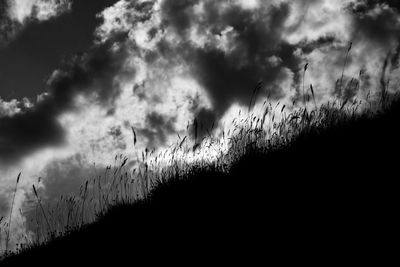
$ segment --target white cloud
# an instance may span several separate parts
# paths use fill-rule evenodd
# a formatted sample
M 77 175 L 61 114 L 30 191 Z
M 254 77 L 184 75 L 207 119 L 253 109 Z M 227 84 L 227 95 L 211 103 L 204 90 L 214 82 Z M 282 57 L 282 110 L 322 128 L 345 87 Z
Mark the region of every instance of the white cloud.
M 19 106 L 20 106 L 20 102 L 18 100 L 14 99 L 9 101 L 5 101 L 0 98 L 0 117 L 12 116 L 20 112 L 21 110 Z
M 254 9 L 258 7 L 259 7 L 260 3 L 260 0 L 236 0 L 237 4 L 238 4 L 244 8 L 245 9 Z
M 322 37 L 334 37 L 343 41 L 348 40 L 351 34 L 351 14 L 345 11 L 345 7 L 355 1 L 351 0 L 340 0 L 338 1 L 322 0 L 306 3 L 303 1 L 295 1 L 291 6 L 291 13 L 286 22 L 286 30 L 284 33 L 284 37 L 290 44 L 296 44 L 302 41 L 309 42 L 316 41 Z
M 70 11 L 72 6 L 72 0 L 3 0 L 8 2 L 0 10 L 0 47 L 6 45 L 16 37 L 27 24 L 35 20 L 41 22 L 49 20 Z
M 22 100 L 12 99 L 8 101 L 3 100 L 0 95 L 0 118 L 5 117 L 11 117 L 22 112 L 24 110 L 28 110 L 35 107 L 35 104 L 41 102 L 41 99 L 47 94 L 42 94 L 37 96 L 37 98 L 36 103 L 34 103 L 32 101 L 25 97 Z
M 70 10 L 72 5 L 70 0 L 8 0 L 10 6 L 9 10 L 9 14 L 10 18 L 17 21 L 22 24 L 28 19 L 36 19 L 40 21 L 44 21 L 60 15 Z

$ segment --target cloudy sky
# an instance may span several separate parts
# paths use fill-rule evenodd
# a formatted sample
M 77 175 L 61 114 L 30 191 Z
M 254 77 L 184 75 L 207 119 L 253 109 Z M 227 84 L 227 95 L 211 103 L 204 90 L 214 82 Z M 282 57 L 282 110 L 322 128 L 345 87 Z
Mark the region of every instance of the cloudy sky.
M 304 64 L 309 63 L 305 85 L 313 84 L 318 104 L 335 99 L 365 98 L 386 86 L 392 91 L 396 91 L 399 83 L 400 24 L 399 1 L 336 0 L 128 0 L 0 0 L 0 217 L 8 214 L 12 190 L 17 174 L 22 171 L 21 186 L 16 199 L 16 208 L 24 207 L 26 193 L 38 177 L 42 177 L 41 187 L 50 199 L 76 190 L 85 178 L 93 174 L 93 162 L 102 167 L 112 162 L 115 155 L 122 153 L 133 158 L 144 147 L 161 149 L 176 141 L 179 135 L 184 137 L 188 124 L 196 118 L 206 128 L 213 124 L 220 125 L 239 109 L 247 107 L 256 84 L 263 82 L 257 101 L 262 101 L 267 97 L 273 102 L 289 103 L 301 101 Z M 337 82 L 340 77 L 350 43 L 352 44 L 341 89 Z M 131 127 L 135 127 L 139 143 L 134 147 Z M 24 220 L 18 213 L 14 220 Z

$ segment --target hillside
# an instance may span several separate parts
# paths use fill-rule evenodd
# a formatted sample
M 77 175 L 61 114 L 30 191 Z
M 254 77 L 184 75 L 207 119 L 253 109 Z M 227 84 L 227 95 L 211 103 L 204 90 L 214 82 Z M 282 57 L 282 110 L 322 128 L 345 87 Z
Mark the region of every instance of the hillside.
M 398 154 L 400 146 L 400 104 L 395 104 L 384 113 L 372 118 L 364 117 L 305 132 L 289 145 L 266 153 L 256 149 L 250 150 L 233 165 L 230 173 L 222 173 L 216 170 L 193 168 L 189 176 L 158 185 L 148 198 L 131 205 L 119 205 L 112 208 L 95 223 L 42 246 L 35 247 L 5 259 L 0 266 L 27 266 L 31 264 L 45 266 L 62 264 L 95 266 L 107 263 L 118 265 L 153 264 L 166 264 L 170 263 L 186 265 L 205 264 L 241 264 L 252 265 L 258 263 L 306 263 L 311 264 L 342 263 L 384 263 L 395 250 L 394 246 L 398 192 Z

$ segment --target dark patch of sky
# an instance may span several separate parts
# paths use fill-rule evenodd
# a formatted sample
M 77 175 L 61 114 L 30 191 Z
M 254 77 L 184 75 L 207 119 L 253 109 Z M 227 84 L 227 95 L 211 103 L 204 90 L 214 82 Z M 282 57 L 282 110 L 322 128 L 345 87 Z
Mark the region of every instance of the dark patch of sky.
M 20 99 L 24 97 L 34 98 L 46 89 L 46 82 L 53 71 L 59 66 L 61 61 L 66 60 L 74 54 L 79 52 L 83 52 L 89 49 L 93 40 L 93 34 L 96 27 L 101 21 L 96 15 L 107 7 L 118 1 L 116 0 L 102 0 L 90 1 L 74 0 L 71 12 L 66 13 L 56 18 L 43 22 L 31 22 L 7 45 L 0 49 L 0 97 L 5 101 L 15 98 Z

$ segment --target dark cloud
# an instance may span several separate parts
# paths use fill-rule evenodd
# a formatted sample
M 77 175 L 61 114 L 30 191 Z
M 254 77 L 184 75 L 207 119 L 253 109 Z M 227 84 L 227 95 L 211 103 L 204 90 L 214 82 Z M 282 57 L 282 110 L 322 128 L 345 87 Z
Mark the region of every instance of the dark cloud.
M 80 188 L 85 181 L 96 177 L 96 173 L 103 173 L 104 169 L 101 165 L 96 167 L 95 165 L 90 166 L 83 160 L 81 155 L 77 154 L 69 158 L 59 161 L 55 161 L 48 165 L 44 171 L 45 176 L 42 180 L 45 190 L 43 197 L 45 198 L 47 202 L 52 203 L 56 202 L 62 195 L 78 195 Z
M 61 196 L 79 196 L 80 190 L 85 181 L 96 179 L 100 175 L 104 175 L 105 166 L 99 165 L 90 165 L 84 160 L 80 154 L 75 155 L 62 160 L 54 160 L 42 171 L 43 175 L 40 180 L 41 187 L 37 186 L 37 190 L 40 196 L 44 206 L 48 206 L 55 207 L 59 201 Z M 26 229 L 35 232 L 37 227 L 35 218 L 37 218 L 36 210 L 37 202 L 34 196 L 30 193 L 29 193 L 25 202 L 25 206 L 27 222 Z
M 57 121 L 52 112 L 47 106 L 52 106 L 46 102 L 47 105 L 43 104 L 38 106 L 34 110 L 25 112 L 11 117 L 6 117 L 0 118 L 0 162 L 3 164 L 11 163 L 23 156 L 27 153 L 40 147 L 44 146 L 44 147 L 60 143 L 63 139 L 63 130 Z
M 72 60 L 68 62 L 54 74 L 49 83 L 50 88 L 47 97 L 32 108 L 23 108 L 22 112 L 13 116 L 0 117 L 0 162 L 5 163 L 11 163 L 19 159 L 29 153 L 39 148 L 61 144 L 63 140 L 64 131 L 56 118 L 64 112 L 78 107 L 74 106 L 74 98 L 78 95 L 92 96 L 95 94 L 99 103 L 108 106 L 112 105 L 113 99 L 119 94 L 119 87 L 114 78 L 121 72 L 126 56 L 126 49 L 122 47 L 116 51 L 111 47 L 123 43 L 125 36 L 121 35 L 117 35 L 106 43 L 94 46 L 89 52 L 75 56 Z
M 203 138 L 209 135 L 211 135 L 212 132 L 216 127 L 218 120 L 218 118 L 214 110 L 205 108 L 201 108 L 195 112 L 194 113 L 195 120 L 192 125 L 191 131 L 189 132 L 191 136 L 196 142 L 200 142 Z
M 194 120 L 189 131 L 190 137 L 197 142 L 201 140 L 208 135 L 212 133 L 218 123 L 219 119 L 214 109 L 202 107 L 200 104 L 200 100 L 197 96 L 196 98 L 192 99 L 192 105 L 190 111 L 194 116 Z
M 4 195 L 0 195 L 0 218 L 7 215 L 9 211 L 10 207 L 9 206 L 9 199 L 6 195 L 2 194 Z
M 375 6 L 378 4 L 386 4 L 390 7 L 395 9 L 400 10 L 400 2 L 397 0 L 359 0 L 358 2 L 363 4 L 359 7 L 362 8 L 370 8 Z
M 14 98 L 21 99 L 24 97 L 34 98 L 45 90 L 46 86 L 46 81 L 53 70 L 59 67 L 59 62 L 65 58 L 69 58 L 77 52 L 87 51 L 93 43 L 93 39 L 94 31 L 102 19 L 95 15 L 106 7 L 113 4 L 118 0 L 103 0 L 89 1 L 73 0 L 70 11 L 61 13 L 57 16 L 45 21 L 40 21 L 34 18 L 33 13 L 22 22 L 10 19 L 8 14 L 3 16 L 0 10 L 0 96 L 7 101 Z M 9 0 L 0 0 L 1 4 Z M 25 0 L 21 0 L 19 4 L 23 4 Z M 7 29 L 1 29 L 2 25 Z M 7 40 L 3 36 L 8 35 Z M 1 21 L 6 21 L 5 25 Z
M 282 39 L 282 35 L 284 24 L 290 12 L 289 4 L 284 4 L 267 7 L 263 4 L 257 10 L 247 10 L 237 5 L 230 5 L 223 11 L 219 1 L 203 1 L 205 14 L 202 14 L 202 19 L 198 19 L 193 8 L 200 1 L 176 1 L 168 0 L 163 2 L 162 9 L 162 16 L 165 25 L 172 27 L 182 40 L 178 47 L 168 47 L 168 44 L 161 42 L 159 46 L 159 53 L 166 57 L 173 58 L 169 53 L 177 53 L 189 64 L 192 74 L 205 89 L 210 97 L 218 117 L 222 116 L 232 103 L 248 104 L 255 87 L 261 80 L 264 84 L 260 96 L 269 94 L 272 98 L 280 98 L 284 96 L 278 84 L 286 78 L 284 69 L 288 69 L 296 74 L 299 68 L 300 60 L 295 54 L 296 47 L 290 45 Z M 214 36 L 222 36 L 230 26 L 234 36 L 230 43 L 233 47 L 228 52 L 223 50 L 219 47 L 207 44 L 203 47 L 194 46 L 188 38 L 194 24 L 198 29 L 205 32 L 209 30 Z
M 146 121 L 145 119 L 146 128 L 138 129 L 138 134 L 139 134 L 138 138 L 140 139 L 140 135 L 147 137 L 146 147 L 152 148 L 156 148 L 160 145 L 164 145 L 166 142 L 168 136 L 176 132 L 175 127 L 176 118 L 171 118 L 165 115 L 155 112 L 146 115 Z
M 354 29 L 352 38 L 354 41 L 355 45 L 367 44 L 372 47 L 371 49 L 381 50 L 387 55 L 382 60 L 380 70 L 378 67 L 375 71 L 380 74 L 379 83 L 377 90 L 385 90 L 389 81 L 387 77 L 389 73 L 395 70 L 398 66 L 400 46 L 400 36 L 399 5 L 398 1 L 374 1 L 367 0 L 363 1 L 359 1 L 355 4 L 348 5 L 350 10 L 354 15 L 353 17 Z
M 163 2 L 161 7 L 163 14 L 163 23 L 166 27 L 171 26 L 175 28 L 180 34 L 184 34 L 185 32 L 190 26 L 192 22 L 193 14 L 193 6 L 199 3 L 199 0 L 167 0 Z
M 360 88 L 360 82 L 358 79 L 352 78 L 344 77 L 341 83 L 339 78 L 337 82 L 335 85 L 333 94 L 337 99 L 341 99 L 342 101 L 346 101 L 351 100 L 355 97 L 356 97 L 357 93 Z
M 17 23 L 11 20 L 8 15 L 9 3 L 8 1 L 1 1 L 0 4 L 0 49 L 8 43 L 15 34 L 20 25 Z
M 122 135 L 121 126 L 115 126 L 110 128 L 108 134 L 112 137 L 114 146 L 114 148 L 125 150 L 127 146 L 126 141 Z M 99 146 L 98 145 L 97 141 L 92 147 L 97 148 L 99 148 L 95 146 Z
M 394 42 L 398 42 L 400 39 L 400 29 L 399 14 L 398 10 L 389 7 L 378 3 L 372 3 L 378 1 L 365 1 L 367 2 L 362 2 L 356 5 L 352 4 L 350 8 L 354 15 L 353 21 L 354 27 L 353 39 L 355 43 L 360 42 L 374 42 L 382 48 L 393 49 L 392 46 Z
M 328 35 L 319 38 L 315 41 L 308 42 L 304 41 L 299 44 L 299 47 L 301 47 L 303 53 L 305 54 L 309 54 L 314 51 L 314 50 L 332 46 L 335 43 L 339 43 L 340 41 L 335 38 L 336 37 L 332 35 Z

